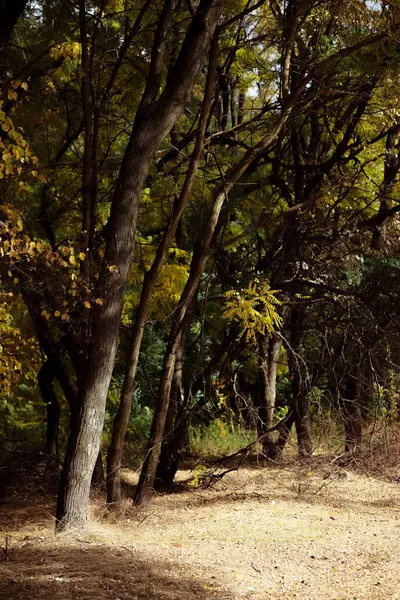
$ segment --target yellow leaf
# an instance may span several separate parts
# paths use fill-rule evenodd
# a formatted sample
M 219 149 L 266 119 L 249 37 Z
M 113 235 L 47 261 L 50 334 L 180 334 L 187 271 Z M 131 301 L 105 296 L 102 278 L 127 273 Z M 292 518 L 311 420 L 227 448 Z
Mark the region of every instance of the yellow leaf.
M 58 318 L 59 317 L 61 316 L 61 312 L 58 310 L 57 309 L 54 313 L 54 316 Z
M 86 256 L 85 253 L 81 252 L 80 251 L 79 256 L 80 260 L 83 261 L 84 261 Z
M 28 89 L 28 84 L 26 82 L 22 82 L 21 85 L 21 86 L 26 92 Z
M 104 303 L 103 299 L 101 298 L 96 298 L 95 303 L 99 305 L 103 305 Z
M 72 254 L 69 258 L 69 260 L 70 264 L 75 265 L 76 263 L 75 256 L 73 255 Z
M 62 321 L 67 321 L 69 318 L 67 313 L 63 313 L 61 316 Z
M 83 304 L 84 304 L 85 308 L 90 309 L 91 307 L 90 302 L 86 300 L 85 300 Z
M 15 277 L 13 280 L 13 282 L 16 286 L 17 283 L 18 285 L 19 279 Z

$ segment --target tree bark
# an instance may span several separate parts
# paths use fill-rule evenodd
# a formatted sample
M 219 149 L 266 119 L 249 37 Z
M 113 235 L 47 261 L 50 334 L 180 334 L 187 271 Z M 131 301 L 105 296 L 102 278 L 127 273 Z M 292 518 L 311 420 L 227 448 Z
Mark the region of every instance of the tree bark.
M 309 383 L 307 374 L 303 372 L 302 348 L 304 313 L 298 308 L 292 308 L 290 328 L 291 332 L 290 339 L 290 347 L 288 350 L 288 362 L 293 398 L 294 421 L 296 428 L 299 456 L 303 458 L 309 457 L 312 453 L 313 447 L 309 416 L 309 404 L 308 399 Z
M 156 478 L 165 488 L 170 489 L 172 485 L 181 458 L 180 454 L 183 447 L 188 440 L 188 426 L 185 412 L 186 410 L 185 393 L 183 379 L 183 363 L 185 346 L 190 327 L 190 321 L 188 318 L 185 329 L 182 333 L 179 346 L 176 352 L 175 369 L 171 391 L 171 396 L 166 421 L 165 434 L 161 449 L 160 459 L 157 467 Z
M 71 432 L 69 447 L 60 484 L 56 527 L 58 531 L 73 527 L 85 527 L 87 520 L 91 477 L 98 454 L 104 419 L 106 401 L 117 348 L 120 321 L 125 289 L 134 246 L 138 206 L 144 183 L 156 149 L 169 132 L 189 101 L 221 12 L 223 5 L 216 0 L 202 0 L 190 24 L 173 70 L 159 98 L 155 101 L 153 97 L 149 98 L 147 86 L 135 118 L 132 131 L 122 163 L 112 203 L 108 234 L 104 256 L 104 267 L 99 286 L 103 303 L 93 315 L 94 322 L 85 377 L 80 393 L 81 399 L 78 423 Z M 154 47 L 155 62 L 159 58 Z
M 262 435 L 273 427 L 273 423 L 276 395 L 276 379 L 277 369 L 282 341 L 280 337 L 272 334 L 270 337 L 262 336 L 259 340 L 259 386 L 260 392 L 259 419 L 258 434 Z M 265 434 L 262 441 L 263 453 L 269 458 L 276 458 L 276 453 L 275 444 L 270 434 Z
M 27 4 L 27 0 L 3 0 L 0 4 L 0 79 L 3 77 L 6 66 L 6 52 L 7 46 L 14 30 L 18 20 L 21 16 Z
M 295 414 L 293 409 L 291 414 L 279 431 L 279 435 L 278 439 L 276 443 L 276 447 L 277 457 L 281 456 L 286 445 L 288 441 L 290 434 L 292 428 L 295 420 Z

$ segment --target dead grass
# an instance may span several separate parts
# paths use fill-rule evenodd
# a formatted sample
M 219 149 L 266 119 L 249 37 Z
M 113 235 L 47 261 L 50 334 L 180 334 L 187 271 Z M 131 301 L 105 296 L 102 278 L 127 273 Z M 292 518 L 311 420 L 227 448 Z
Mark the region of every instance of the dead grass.
M 170 495 L 157 495 L 147 509 L 134 509 L 128 499 L 118 512 L 105 512 L 102 497 L 93 500 L 90 528 L 84 535 L 54 537 L 51 513 L 54 507 L 52 498 L 36 495 L 36 501 L 11 502 L 0 506 L 0 524 L 3 542 L 7 534 L 9 541 L 8 558 L 0 563 L 0 599 L 63 600 L 141 600 L 216 599 L 279 600 L 400 600 L 400 484 L 383 480 L 341 467 L 327 459 L 318 458 L 305 465 L 294 463 L 279 466 L 244 468 L 228 475 L 213 488 L 206 490 L 184 491 Z M 126 479 L 134 484 L 135 474 L 126 473 Z

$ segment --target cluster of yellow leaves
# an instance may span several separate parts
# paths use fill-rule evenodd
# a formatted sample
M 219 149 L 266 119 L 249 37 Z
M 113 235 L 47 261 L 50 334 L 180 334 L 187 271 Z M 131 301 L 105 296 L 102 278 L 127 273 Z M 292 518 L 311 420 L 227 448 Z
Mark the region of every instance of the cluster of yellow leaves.
M 223 316 L 225 319 L 239 323 L 242 329 L 238 337 L 240 338 L 244 335 L 247 342 L 256 344 L 258 334 L 264 335 L 272 333 L 282 325 L 282 319 L 277 311 L 277 307 L 281 305 L 280 301 L 276 296 L 277 292 L 270 289 L 266 281 L 261 281 L 256 279 L 249 284 L 248 288 L 239 290 L 229 290 L 225 295 L 227 299 Z
M 53 284 L 52 298 L 56 306 L 44 305 L 40 314 L 48 321 L 53 317 L 57 320 L 68 321 L 72 310 L 76 311 L 78 307 L 85 309 L 90 309 L 95 305 L 103 305 L 103 298 L 91 298 L 91 291 L 82 280 L 80 273 L 80 263 L 85 260 L 85 252 L 76 252 L 73 246 L 60 246 L 58 251 L 53 251 L 48 243 L 38 240 L 33 240 L 23 233 L 23 223 L 18 211 L 4 204 L 0 209 L 3 215 L 7 215 L 6 221 L 2 223 L 0 231 L 0 257 L 8 267 L 7 278 L 8 283 L 18 287 L 21 283 L 21 278 L 29 285 L 31 271 L 35 275 L 34 280 L 46 288 L 47 272 L 51 271 L 53 275 L 57 269 L 59 273 L 57 291 Z
M 30 174 L 42 181 L 46 180 L 35 169 L 38 163 L 38 158 L 31 153 L 29 146 L 24 137 L 23 129 L 15 127 L 11 118 L 3 109 L 5 105 L 0 92 L 0 179 L 16 174 L 21 175 L 28 165 L 30 168 Z M 18 90 L 26 91 L 28 88 L 28 84 L 19 80 L 10 81 L 9 89 L 7 95 L 7 100 L 18 100 Z M 20 187 L 25 185 L 21 180 Z
M 157 318 L 164 318 L 178 304 L 189 274 L 189 266 L 178 264 L 165 264 L 162 269 L 153 292 L 151 305 L 151 309 Z
M 23 374 L 23 366 L 21 362 L 24 355 L 32 355 L 38 352 L 38 345 L 34 338 L 28 337 L 22 335 L 20 329 L 16 326 L 15 319 L 10 310 L 13 303 L 13 296 L 12 292 L 0 291 L 0 396 L 4 396 L 10 393 L 12 385 L 16 383 Z
M 65 42 L 55 45 L 50 51 L 50 56 L 55 59 L 66 58 L 72 60 L 80 58 L 81 50 L 81 44 L 78 42 L 69 41 L 71 42 Z

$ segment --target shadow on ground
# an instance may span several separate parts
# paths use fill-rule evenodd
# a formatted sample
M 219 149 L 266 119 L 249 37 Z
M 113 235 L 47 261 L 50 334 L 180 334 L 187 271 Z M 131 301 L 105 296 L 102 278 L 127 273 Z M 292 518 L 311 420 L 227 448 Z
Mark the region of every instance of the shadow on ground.
M 230 594 L 220 589 L 213 579 L 209 581 L 201 581 L 196 577 L 191 577 L 186 571 L 183 575 L 175 563 L 147 560 L 126 549 L 87 545 L 83 543 L 57 548 L 50 548 L 37 544 L 33 547 L 15 549 L 10 551 L 7 561 L 0 562 L 0 600 L 149 600 L 188 600 L 217 598 L 227 600 L 233 598 Z

